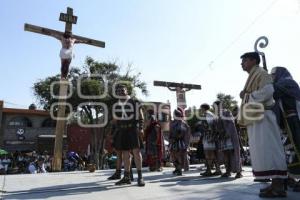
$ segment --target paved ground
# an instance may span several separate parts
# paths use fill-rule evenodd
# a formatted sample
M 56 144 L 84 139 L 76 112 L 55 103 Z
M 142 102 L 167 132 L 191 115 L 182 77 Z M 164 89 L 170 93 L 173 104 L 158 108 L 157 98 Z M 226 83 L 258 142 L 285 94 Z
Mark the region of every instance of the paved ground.
M 248 200 L 261 199 L 257 196 L 259 188 L 264 187 L 265 184 L 253 182 L 253 178 L 251 172 L 251 168 L 244 168 L 244 178 L 240 179 L 215 177 L 211 178 L 199 177 L 199 166 L 192 166 L 190 172 L 186 173 L 181 177 L 174 177 L 172 174 L 172 168 L 165 168 L 163 172 L 149 172 L 145 169 L 144 175 L 146 182 L 146 187 L 137 187 L 135 182 L 129 186 L 115 186 L 113 181 L 107 181 L 106 178 L 113 173 L 113 170 L 104 170 L 91 173 L 85 171 L 81 172 L 54 173 L 31 175 L 29 174 L 0 176 L 0 199 L 21 199 L 25 200 L 30 199 L 35 200 L 39 199 L 64 200 L 68 199 L 77 200 L 109 199 L 114 200 L 129 200 L 142 199 L 153 200 L 166 199 L 170 200 L 181 199 L 185 199 L 189 200 L 196 199 L 241 200 L 246 199 Z M 295 193 L 288 190 L 288 198 L 283 198 L 289 200 L 300 199 L 300 193 Z

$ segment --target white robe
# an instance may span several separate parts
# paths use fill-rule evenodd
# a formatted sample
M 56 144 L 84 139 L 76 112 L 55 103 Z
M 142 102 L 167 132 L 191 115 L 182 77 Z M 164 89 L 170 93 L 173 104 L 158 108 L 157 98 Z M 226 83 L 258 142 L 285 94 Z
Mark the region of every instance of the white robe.
M 251 161 L 254 176 L 259 179 L 272 178 L 286 178 L 287 168 L 284 149 L 283 145 L 281 140 L 280 129 L 277 123 L 275 114 L 270 110 L 265 110 L 263 119 L 257 121 L 252 124 L 247 126 L 247 130 L 248 134 L 250 151 Z M 263 103 L 266 106 L 272 106 L 273 102 L 274 102 L 273 97 L 274 88 L 273 88 L 272 84 L 266 84 L 262 89 L 252 92 L 249 99 L 249 102 Z

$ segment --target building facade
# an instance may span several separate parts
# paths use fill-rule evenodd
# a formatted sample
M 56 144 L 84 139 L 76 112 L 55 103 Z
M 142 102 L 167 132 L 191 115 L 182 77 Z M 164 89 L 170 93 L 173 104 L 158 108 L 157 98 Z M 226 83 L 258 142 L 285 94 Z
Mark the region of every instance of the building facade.
M 54 120 L 51 119 L 49 112 L 41 110 L 27 109 L 5 108 L 2 101 L 0 101 L 0 148 L 10 152 L 21 151 L 34 151 L 42 153 L 42 152 L 46 151 L 52 154 L 54 149 L 55 133 L 55 128 L 56 124 Z M 85 128 L 75 124 L 70 124 L 66 129 L 66 134 L 64 137 L 64 151 L 74 151 L 82 153 L 88 153 L 91 141 L 91 128 Z M 171 120 L 170 103 L 154 102 L 143 102 L 145 114 L 148 109 L 154 109 L 157 118 L 161 124 L 163 135 L 164 133 L 166 139 L 168 138 L 170 118 Z M 106 148 L 109 148 L 109 144 L 106 144 Z
M 52 142 L 54 142 L 55 125 L 55 121 L 51 119 L 49 112 L 38 110 L 27 109 L 5 108 L 2 100 L 0 102 L 0 148 L 4 149 L 10 152 L 19 151 L 38 151 L 49 150 L 44 148 L 46 144 L 50 146 Z

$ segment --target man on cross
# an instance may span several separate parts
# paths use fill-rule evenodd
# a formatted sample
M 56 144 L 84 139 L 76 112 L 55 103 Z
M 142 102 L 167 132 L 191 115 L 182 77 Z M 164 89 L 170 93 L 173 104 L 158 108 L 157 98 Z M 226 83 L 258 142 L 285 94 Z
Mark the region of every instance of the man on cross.
M 65 22 L 65 31 L 63 32 L 47 28 L 29 24 L 24 23 L 24 30 L 40 34 L 54 37 L 59 40 L 60 40 L 62 44 L 62 48 L 60 52 L 61 62 L 61 78 L 66 79 L 68 74 L 69 68 L 73 55 L 73 47 L 75 43 L 82 43 L 95 46 L 105 48 L 105 42 L 100 41 L 72 34 L 72 24 L 77 24 L 77 16 L 73 16 L 73 9 L 69 7 L 67 9 L 67 13 L 60 13 L 59 20 Z M 55 139 L 54 154 L 53 171 L 61 171 L 62 151 L 62 145 L 65 122 L 64 120 L 58 120 L 55 133 L 56 137 Z M 58 117 L 65 117 L 65 105 L 60 105 L 58 109 Z M 62 97 L 65 94 L 67 94 L 67 87 L 61 83 L 60 86 L 60 93 Z M 64 102 L 66 100 L 61 98 L 60 97 L 60 101 Z
M 66 79 L 69 70 L 69 66 L 71 62 L 73 55 L 73 47 L 75 43 L 82 43 L 99 47 L 105 47 L 105 42 L 100 41 L 72 34 L 72 24 L 76 24 L 77 22 L 77 16 L 73 16 L 73 9 L 68 7 L 67 9 L 67 13 L 60 13 L 60 15 L 59 20 L 65 22 L 65 31 L 63 32 L 55 30 L 37 26 L 29 24 L 25 24 L 24 29 L 27 31 L 34 32 L 36 33 L 54 37 L 59 40 L 60 40 L 62 44 L 62 48 L 60 52 L 61 64 L 61 77 L 62 79 Z
M 69 67 L 72 59 L 74 56 L 73 51 L 73 47 L 75 43 L 83 43 L 83 42 L 79 40 L 72 37 L 72 32 L 66 32 L 62 35 L 58 34 L 53 34 L 52 36 L 61 41 L 62 45 L 59 56 L 60 56 L 61 60 L 61 77 L 62 79 L 66 79 L 67 76 L 69 71 Z

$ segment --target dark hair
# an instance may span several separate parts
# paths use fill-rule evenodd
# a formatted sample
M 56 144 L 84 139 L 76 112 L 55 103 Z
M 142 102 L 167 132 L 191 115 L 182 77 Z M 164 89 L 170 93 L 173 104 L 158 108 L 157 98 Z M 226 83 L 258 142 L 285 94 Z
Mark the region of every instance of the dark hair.
M 251 59 L 255 59 L 256 61 L 257 66 L 259 63 L 260 65 L 260 57 L 258 52 L 248 52 L 246 53 L 245 53 L 239 58 L 243 59 L 247 58 Z
M 150 120 L 154 120 L 156 119 L 152 116 L 155 114 L 153 109 L 149 109 L 148 111 L 147 109 L 147 118 Z
M 210 108 L 209 104 L 205 103 L 201 105 L 200 108 L 205 110 L 209 110 Z
M 122 89 L 123 88 L 128 89 L 127 86 L 128 85 L 122 84 L 117 84 L 115 87 L 116 91 L 118 89 Z
M 213 103 L 213 104 L 217 106 L 220 106 L 221 102 L 221 101 L 218 100 Z
M 63 35 L 64 38 L 68 38 L 72 37 L 72 32 L 65 32 Z
M 148 111 L 147 109 L 147 113 L 150 115 L 154 115 L 154 110 L 153 109 L 149 109 Z
M 178 107 L 176 107 L 178 108 L 174 110 L 174 116 L 180 118 L 184 117 L 184 110 L 182 108 Z

